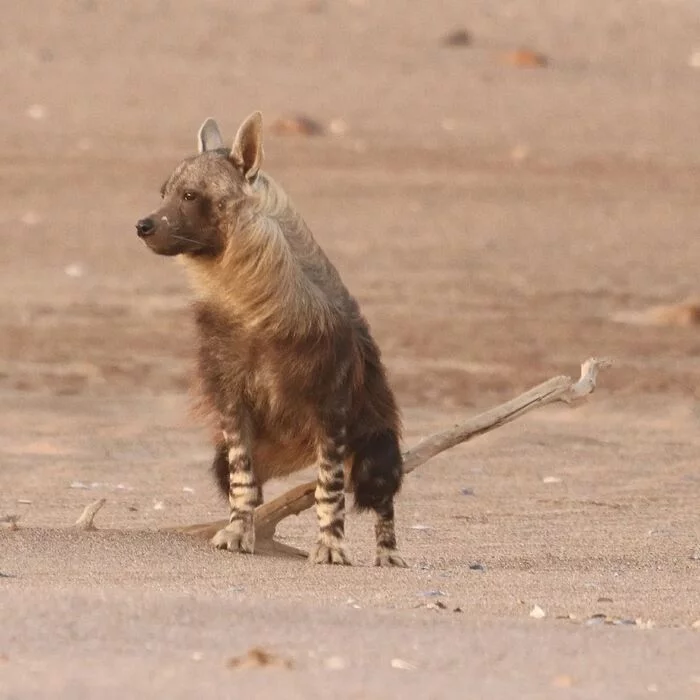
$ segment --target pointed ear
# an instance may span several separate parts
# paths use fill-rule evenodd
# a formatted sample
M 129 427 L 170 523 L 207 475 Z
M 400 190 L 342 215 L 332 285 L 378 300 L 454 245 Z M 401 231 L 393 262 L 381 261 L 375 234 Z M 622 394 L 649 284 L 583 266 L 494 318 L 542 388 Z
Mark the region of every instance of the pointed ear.
M 215 150 L 224 147 L 224 144 L 217 124 L 213 118 L 207 118 L 200 127 L 198 134 L 198 147 L 199 153 Z
M 235 166 L 239 168 L 246 179 L 251 182 L 255 179 L 262 164 L 263 157 L 262 136 L 262 114 L 257 110 L 251 114 L 241 125 L 236 135 L 230 157 Z

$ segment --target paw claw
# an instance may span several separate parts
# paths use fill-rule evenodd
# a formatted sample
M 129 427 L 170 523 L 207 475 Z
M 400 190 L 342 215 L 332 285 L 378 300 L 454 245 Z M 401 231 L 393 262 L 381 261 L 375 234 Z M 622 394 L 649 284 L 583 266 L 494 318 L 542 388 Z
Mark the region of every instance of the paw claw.
M 381 551 L 377 553 L 375 560 L 375 566 L 390 567 L 409 568 L 403 557 L 399 556 L 397 552 L 392 550 L 393 551 Z
M 217 548 L 242 553 L 253 554 L 255 546 L 255 531 L 252 524 L 247 525 L 237 521 L 230 524 L 216 533 L 210 542 Z
M 351 565 L 351 563 L 341 544 L 327 544 L 319 541 L 309 553 L 309 562 L 316 564 Z

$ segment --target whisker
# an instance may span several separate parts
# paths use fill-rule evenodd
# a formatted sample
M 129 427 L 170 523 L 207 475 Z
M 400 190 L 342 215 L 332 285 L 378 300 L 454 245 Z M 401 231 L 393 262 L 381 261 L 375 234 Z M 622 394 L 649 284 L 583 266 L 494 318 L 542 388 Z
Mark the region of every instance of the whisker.
M 202 247 L 206 249 L 212 248 L 212 246 L 208 244 L 177 234 L 171 232 L 170 235 L 171 237 L 182 241 L 191 243 Z

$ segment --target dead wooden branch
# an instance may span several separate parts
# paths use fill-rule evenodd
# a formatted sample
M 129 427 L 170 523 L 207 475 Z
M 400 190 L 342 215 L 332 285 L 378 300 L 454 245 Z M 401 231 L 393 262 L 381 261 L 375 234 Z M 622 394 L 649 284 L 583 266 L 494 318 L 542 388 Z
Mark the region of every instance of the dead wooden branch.
M 555 377 L 537 386 L 509 401 L 451 428 L 429 436 L 404 453 L 404 472 L 408 474 L 438 454 L 517 419 L 528 412 L 556 402 L 577 405 L 595 390 L 598 371 L 611 365 L 608 359 L 590 358 L 582 364 L 580 378 L 576 380 L 566 376 Z M 303 551 L 282 544 L 274 539 L 276 527 L 283 519 L 300 513 L 313 506 L 316 482 L 312 481 L 295 487 L 255 510 L 256 551 L 307 556 Z M 173 531 L 210 538 L 220 529 L 228 524 L 227 519 L 216 522 L 173 528 Z
M 86 506 L 83 512 L 74 525 L 74 527 L 85 530 L 95 530 L 94 519 L 98 511 L 103 507 L 106 502 L 106 498 L 101 498 L 96 501 Z

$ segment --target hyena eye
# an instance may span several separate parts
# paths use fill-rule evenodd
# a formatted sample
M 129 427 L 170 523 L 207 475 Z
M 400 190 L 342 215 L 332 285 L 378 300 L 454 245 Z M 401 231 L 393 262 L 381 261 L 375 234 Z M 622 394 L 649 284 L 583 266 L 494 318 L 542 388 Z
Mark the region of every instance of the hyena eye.
M 191 191 L 185 191 L 183 194 L 183 199 L 187 201 L 192 201 L 196 199 L 197 198 L 197 194 L 195 192 Z

